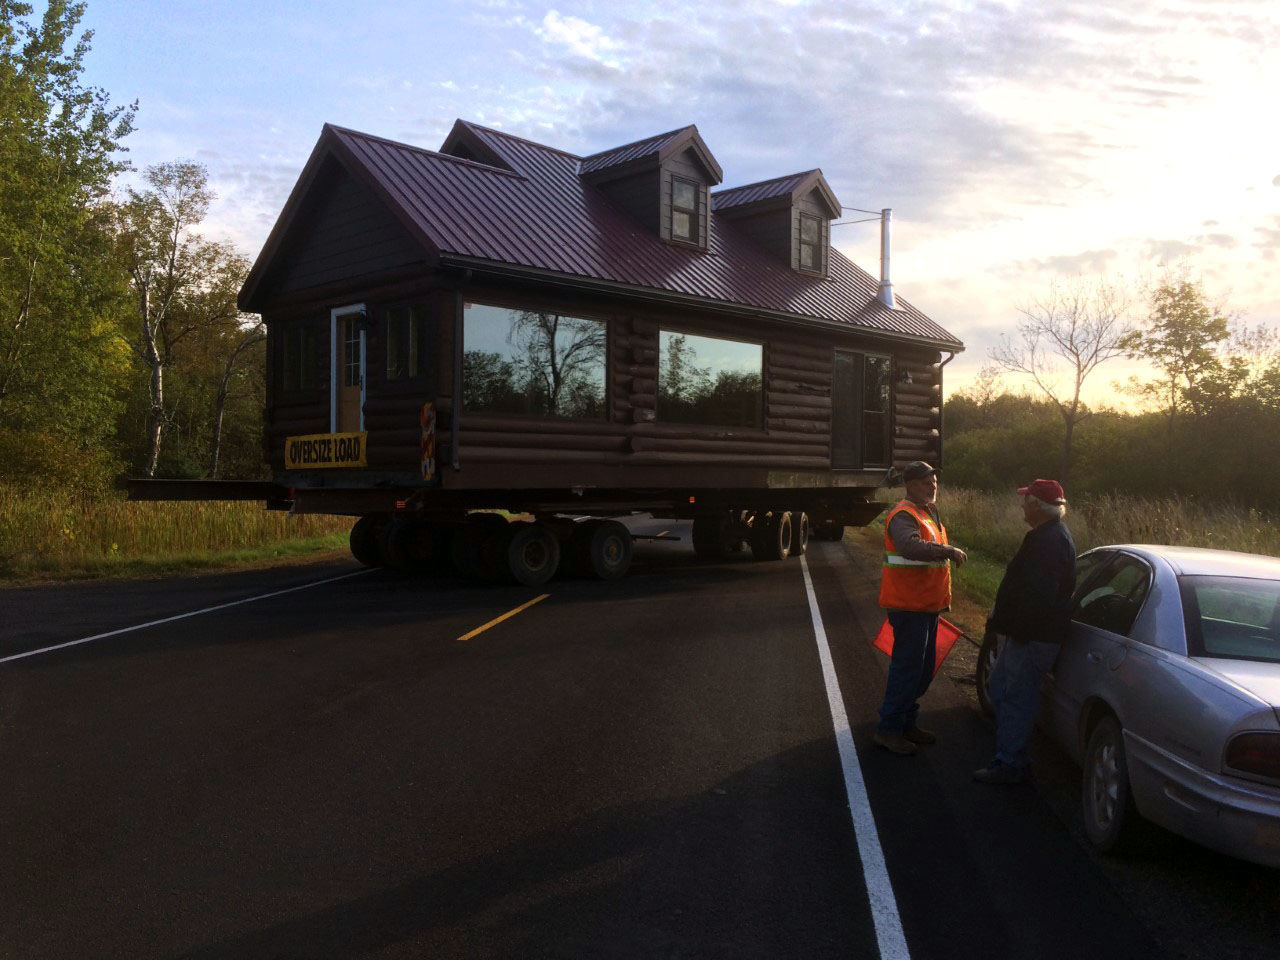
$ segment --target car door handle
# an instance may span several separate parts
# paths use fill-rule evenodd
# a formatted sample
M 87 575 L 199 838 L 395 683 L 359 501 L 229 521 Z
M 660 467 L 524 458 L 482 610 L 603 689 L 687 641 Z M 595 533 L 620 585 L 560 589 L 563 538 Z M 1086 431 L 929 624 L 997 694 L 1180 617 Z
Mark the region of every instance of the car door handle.
M 1099 664 L 1103 661 L 1101 655 L 1095 652 L 1090 652 L 1085 655 L 1088 662 L 1094 664 Z

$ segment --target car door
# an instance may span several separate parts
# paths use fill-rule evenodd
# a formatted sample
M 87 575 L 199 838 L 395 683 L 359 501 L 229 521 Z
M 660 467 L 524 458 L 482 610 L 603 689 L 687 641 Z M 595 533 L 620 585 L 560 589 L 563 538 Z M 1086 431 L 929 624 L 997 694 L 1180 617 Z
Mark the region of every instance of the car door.
M 1111 703 L 1116 696 L 1117 672 L 1127 658 L 1132 642 L 1128 636 L 1148 594 L 1152 580 L 1152 570 L 1144 560 L 1132 554 L 1118 551 L 1094 560 L 1088 553 L 1077 562 L 1085 567 L 1084 576 L 1079 578 L 1069 634 L 1046 686 L 1046 722 L 1052 734 L 1077 760 L 1080 754 L 1079 720 L 1084 703 L 1091 697 L 1101 695 Z

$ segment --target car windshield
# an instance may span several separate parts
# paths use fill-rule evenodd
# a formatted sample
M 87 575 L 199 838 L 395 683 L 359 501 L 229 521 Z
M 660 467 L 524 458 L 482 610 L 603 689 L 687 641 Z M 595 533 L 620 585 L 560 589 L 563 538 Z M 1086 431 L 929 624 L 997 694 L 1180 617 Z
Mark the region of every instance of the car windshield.
M 1192 655 L 1273 662 L 1280 662 L 1280 581 L 1231 577 L 1185 576 L 1180 579 L 1189 650 Z

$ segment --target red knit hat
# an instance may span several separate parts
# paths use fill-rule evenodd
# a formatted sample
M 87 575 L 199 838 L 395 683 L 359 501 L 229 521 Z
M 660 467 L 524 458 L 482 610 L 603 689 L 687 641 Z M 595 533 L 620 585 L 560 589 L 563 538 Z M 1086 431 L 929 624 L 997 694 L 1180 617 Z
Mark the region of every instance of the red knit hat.
M 1046 479 L 1037 479 L 1029 486 L 1018 488 L 1019 495 L 1030 495 L 1048 504 L 1060 505 L 1066 503 L 1063 488 L 1056 480 Z

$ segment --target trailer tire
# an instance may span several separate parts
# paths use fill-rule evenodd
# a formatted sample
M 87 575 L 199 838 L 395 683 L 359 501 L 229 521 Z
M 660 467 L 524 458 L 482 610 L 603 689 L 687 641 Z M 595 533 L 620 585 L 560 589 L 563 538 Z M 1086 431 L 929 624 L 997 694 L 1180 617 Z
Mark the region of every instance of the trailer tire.
M 722 515 L 701 515 L 694 518 L 691 537 L 695 554 L 700 560 L 715 561 L 725 559 L 732 548 L 727 539 L 730 518 Z
M 454 529 L 450 550 L 454 568 L 460 574 L 485 580 L 498 580 L 505 570 L 505 539 L 510 525 L 502 515 L 490 513 L 475 513 L 468 516 L 465 523 Z
M 515 526 L 508 538 L 503 538 L 506 546 L 505 554 L 509 574 L 515 581 L 527 586 L 538 586 L 547 582 L 556 573 L 560 560 L 560 545 L 553 532 L 541 523 L 522 523 Z
M 382 555 L 387 566 L 405 574 L 417 574 L 447 572 L 450 567 L 448 530 L 422 520 L 394 516 L 385 527 L 382 537 Z
M 778 512 L 757 513 L 752 529 L 751 547 L 754 560 L 784 560 L 789 554 L 792 535 L 791 531 L 792 525 L 790 513 L 783 511 Z
M 366 567 L 375 568 L 383 566 L 385 562 L 380 546 L 382 539 L 383 529 L 390 520 L 385 514 L 365 514 L 357 519 L 349 533 L 349 547 L 353 558 Z
M 803 557 L 807 551 L 807 545 L 811 535 L 808 514 L 802 511 L 791 511 L 791 535 L 789 557 Z
M 584 574 L 589 572 L 600 580 L 618 580 L 627 574 L 632 559 L 633 543 L 630 531 L 620 522 L 612 520 L 594 520 L 585 522 L 579 539 L 578 570 Z

